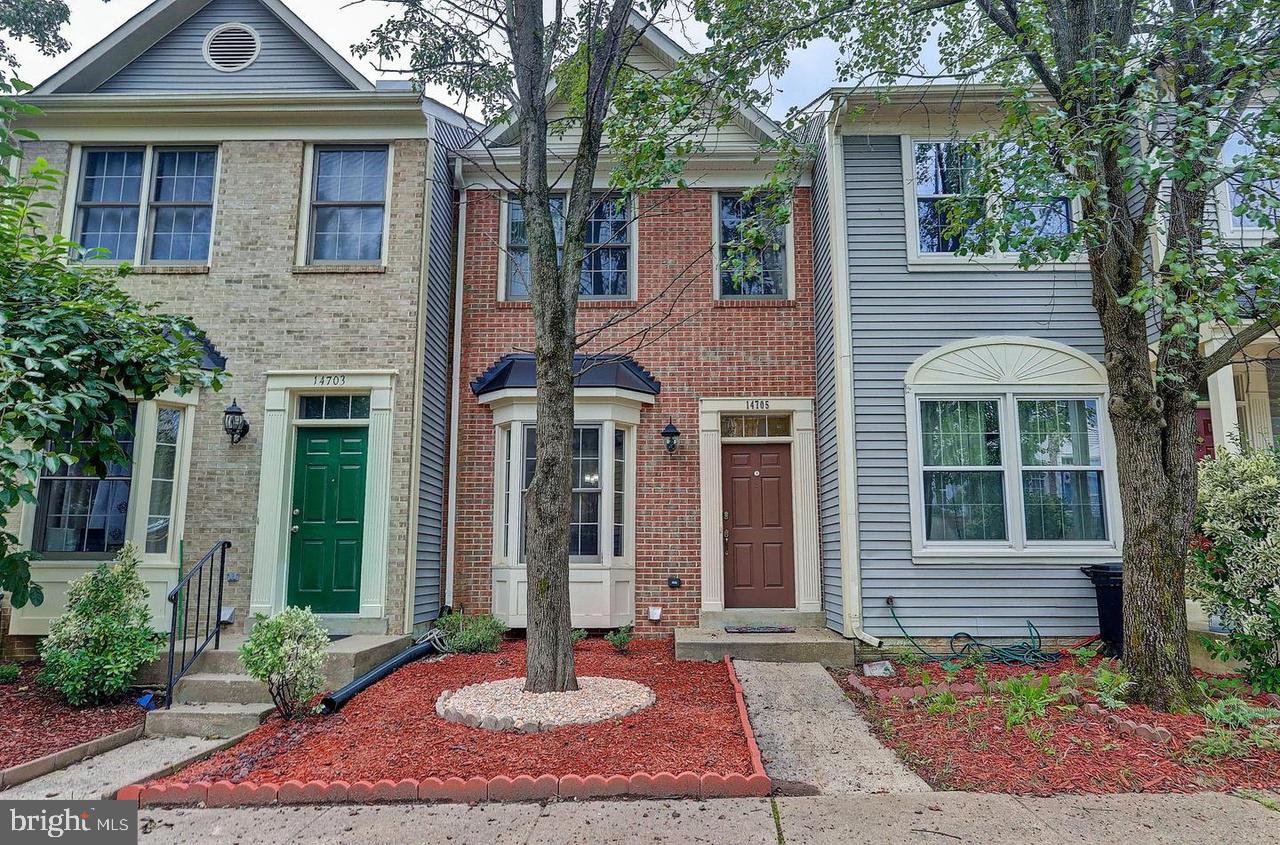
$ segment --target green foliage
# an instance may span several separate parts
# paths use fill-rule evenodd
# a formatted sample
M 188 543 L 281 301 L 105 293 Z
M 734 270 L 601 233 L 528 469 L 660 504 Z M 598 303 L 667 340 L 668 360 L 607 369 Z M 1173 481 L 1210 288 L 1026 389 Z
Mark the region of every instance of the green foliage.
M 272 699 L 283 719 L 292 719 L 305 714 L 304 707 L 325 685 L 324 667 L 329 643 L 328 635 L 315 614 L 308 608 L 288 607 L 274 617 L 257 616 L 253 627 L 239 653 L 241 662 L 250 676 L 267 684 Z
M 1251 749 L 1250 743 L 1235 731 L 1225 727 L 1215 725 L 1203 734 L 1189 741 L 1186 756 L 1190 762 L 1211 762 L 1225 758 L 1241 758 L 1247 756 Z
M 1257 689 L 1280 693 L 1280 450 L 1263 449 L 1234 454 L 1224 450 L 1200 464 L 1197 521 L 1202 540 L 1194 547 L 1190 578 L 1207 611 L 1221 616 L 1228 630 L 1225 641 L 1210 637 L 1206 643 L 1212 656 L 1242 662 L 1244 676 Z
M 1274 720 L 1280 718 L 1280 710 L 1252 705 L 1240 698 L 1233 697 L 1211 702 L 1201 710 L 1205 718 L 1214 723 L 1233 728 L 1252 728 L 1255 722 Z
M 158 637 L 152 630 L 148 602 L 149 592 L 138 572 L 139 556 L 133 545 L 125 545 L 114 562 L 105 562 L 68 586 L 66 611 L 51 623 L 49 635 L 39 644 L 42 663 L 39 681 L 56 689 L 72 705 L 79 706 L 112 700 L 129 688 L 141 666 L 157 658 L 161 651 Z
M 627 654 L 629 645 L 633 638 L 633 625 L 627 625 L 605 634 L 604 638 L 614 649 L 619 654 Z
M 21 672 L 21 668 L 18 664 L 10 663 L 0 663 L 0 684 L 6 684 L 15 682 L 20 676 Z
M 91 472 L 104 473 L 107 464 L 127 462 L 116 441 L 128 433 L 129 402 L 150 399 L 171 388 L 181 395 L 197 387 L 220 387 L 220 375 L 202 371 L 202 333 L 190 319 L 164 315 L 130 297 L 119 286 L 129 269 L 87 264 L 85 252 L 56 233 L 59 223 L 44 218 L 52 208 L 47 195 L 60 190 L 65 176 L 42 159 L 32 162 L 26 176 L 12 172 L 10 162 L 21 155 L 20 142 L 35 137 L 26 130 L 12 128 L 13 121 L 36 112 L 11 97 L 26 86 L 0 84 L 0 279 L 5 280 L 0 289 L 0 587 L 15 608 L 43 602 L 43 590 L 31 581 L 31 555 L 8 528 L 5 515 L 23 503 L 34 504 L 40 473 L 79 463 Z M 0 28 L 4 27 L 4 8 L 0 6 Z
M 1007 727 L 1026 724 L 1034 717 L 1042 717 L 1046 715 L 1048 707 L 1059 698 L 1050 688 L 1051 681 L 1049 675 L 1029 674 L 1021 677 L 1009 678 L 1000 685 L 1000 689 L 1005 695 L 1003 702 Z
M 467 615 L 460 612 L 455 612 L 441 617 L 436 622 L 436 627 L 445 634 L 445 643 L 448 650 L 458 653 L 497 653 L 503 637 L 508 628 L 502 621 L 489 614 L 475 614 Z
M 1085 663 L 1097 657 L 1099 653 L 1097 649 L 1085 646 L 1086 647 L 1080 647 L 1068 649 L 1068 653 L 1074 657 L 1079 663 Z
M 945 714 L 949 715 L 955 713 L 958 707 L 958 701 L 955 695 L 949 691 L 940 690 L 930 694 L 924 699 L 927 714 L 934 715 Z
M 1102 706 L 1108 709 L 1124 709 L 1128 707 L 1125 697 L 1134 687 L 1134 683 L 1130 675 L 1123 671 L 1113 669 L 1105 665 L 1099 665 L 1094 676 L 1094 684 L 1097 697 Z
M 589 635 L 586 629 L 577 628 L 572 630 L 571 635 L 572 641 L 575 645 L 587 639 Z

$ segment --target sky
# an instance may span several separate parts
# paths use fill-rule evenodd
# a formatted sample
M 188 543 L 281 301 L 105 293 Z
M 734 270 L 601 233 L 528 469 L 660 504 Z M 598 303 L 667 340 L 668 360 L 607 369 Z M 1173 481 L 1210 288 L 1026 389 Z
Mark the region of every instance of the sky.
M 54 57 L 43 56 L 29 45 L 19 42 L 11 45 L 19 59 L 19 77 L 28 83 L 37 84 L 90 47 L 149 4 L 150 0 L 67 0 L 71 13 L 71 19 L 63 34 L 71 46 L 70 52 Z M 351 55 L 350 46 L 366 37 L 373 26 L 390 16 L 391 6 L 377 2 L 368 2 L 352 5 L 350 0 L 284 0 L 288 6 L 336 49 L 350 58 L 355 66 L 371 80 L 388 74 L 378 74 L 369 62 Z M 794 55 L 790 71 L 776 84 L 779 91 L 770 112 L 781 117 L 789 107 L 807 104 L 836 82 L 834 78 L 835 44 L 821 41 Z M 428 87 L 427 94 L 451 105 L 455 104 L 445 90 Z

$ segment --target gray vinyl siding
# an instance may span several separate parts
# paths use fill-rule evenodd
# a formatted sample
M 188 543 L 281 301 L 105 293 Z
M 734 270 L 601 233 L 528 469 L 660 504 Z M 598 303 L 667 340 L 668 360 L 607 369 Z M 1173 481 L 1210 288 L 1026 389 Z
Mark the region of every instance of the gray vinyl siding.
M 894 596 L 898 615 L 912 635 L 939 637 L 963 630 L 979 636 L 1024 637 L 1028 619 L 1046 636 L 1080 636 L 1097 631 L 1095 600 L 1090 583 L 1078 570 L 1078 564 L 914 564 L 912 559 L 904 377 L 909 365 L 924 352 L 956 340 L 987 335 L 1030 335 L 1063 343 L 1100 358 L 1102 335 L 1092 306 L 1087 271 L 956 270 L 944 267 L 908 270 L 901 144 L 898 136 L 844 137 L 850 280 L 853 392 L 864 627 L 875 636 L 901 637 L 890 617 L 885 598 Z
M 811 191 L 816 360 L 816 420 L 819 524 L 822 604 L 827 626 L 838 632 L 843 632 L 843 604 L 839 494 L 836 423 L 837 419 L 836 372 L 830 228 L 827 178 L 828 168 L 826 144 L 820 144 L 820 154 L 814 164 Z
M 248 92 L 350 91 L 353 86 L 318 54 L 257 0 L 213 0 L 96 89 L 101 93 L 179 92 L 219 93 Z M 207 34 L 218 25 L 231 22 L 246 23 L 260 35 L 261 50 L 257 60 L 245 70 L 229 73 L 216 70 L 203 61 L 203 45 Z
M 419 475 L 413 623 L 419 625 L 436 619 L 441 611 L 447 481 L 446 465 L 448 452 L 453 315 L 456 195 L 453 188 L 451 150 L 456 149 L 460 129 L 435 121 L 435 157 L 432 163 L 430 224 L 431 234 L 427 268 L 425 339 L 422 377 L 421 446 Z

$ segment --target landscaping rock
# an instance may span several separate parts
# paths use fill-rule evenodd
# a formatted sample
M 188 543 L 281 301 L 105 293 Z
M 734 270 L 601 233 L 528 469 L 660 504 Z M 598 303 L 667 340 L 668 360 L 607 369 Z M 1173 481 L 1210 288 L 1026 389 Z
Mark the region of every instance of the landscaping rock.
M 863 664 L 863 674 L 867 677 L 891 677 L 895 675 L 895 670 L 893 665 L 890 661 L 882 660 Z
M 513 730 L 523 733 L 534 733 L 570 724 L 587 724 L 625 717 L 652 705 L 656 699 L 651 689 L 636 682 L 614 678 L 580 677 L 578 691 L 563 693 L 528 693 L 524 691 L 525 678 L 513 678 L 467 686 L 451 694 L 442 693 L 436 709 L 442 718 L 486 730 L 500 731 Z

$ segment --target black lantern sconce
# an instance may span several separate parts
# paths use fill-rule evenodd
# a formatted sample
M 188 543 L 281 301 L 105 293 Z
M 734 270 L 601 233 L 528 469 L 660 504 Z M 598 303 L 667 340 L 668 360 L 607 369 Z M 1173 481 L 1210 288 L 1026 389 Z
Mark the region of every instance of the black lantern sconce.
M 232 444 L 237 444 L 249 433 L 250 427 L 242 409 L 238 405 L 235 399 L 224 411 L 224 430 L 230 438 Z
M 677 449 L 678 443 L 681 433 L 670 419 L 661 434 L 665 441 L 666 450 L 670 454 L 674 454 Z

